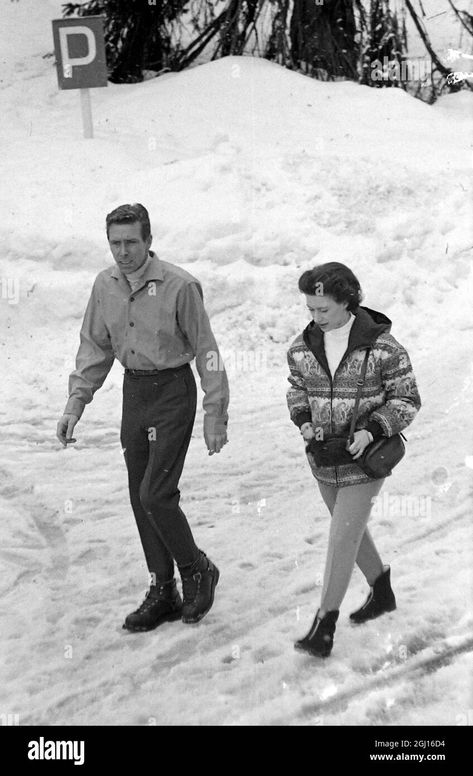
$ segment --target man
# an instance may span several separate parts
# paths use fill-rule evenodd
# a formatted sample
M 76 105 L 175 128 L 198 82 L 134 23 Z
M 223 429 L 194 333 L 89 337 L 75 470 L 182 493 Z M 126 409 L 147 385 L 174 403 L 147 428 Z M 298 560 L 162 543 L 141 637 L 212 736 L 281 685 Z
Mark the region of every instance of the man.
M 74 370 L 69 379 L 69 399 L 57 428 L 58 439 L 65 446 L 71 442 L 74 428 L 87 404 L 102 385 L 116 357 L 125 368 L 121 433 L 121 441 L 128 473 L 130 498 L 151 578 L 151 586 L 142 605 L 127 617 L 123 627 L 131 631 L 151 630 L 164 621 L 180 619 L 188 624 L 198 622 L 211 608 L 219 575 L 217 568 L 196 545 L 186 517 L 180 508 L 178 484 L 191 436 L 196 410 L 196 384 L 190 365 L 194 357 L 204 393 L 204 437 L 210 455 L 218 453 L 227 442 L 228 381 L 203 303 L 202 289 L 197 279 L 181 268 L 160 259 L 150 249 L 152 238 L 148 211 L 140 204 L 127 204 L 114 209 L 106 218 L 107 237 L 116 266 L 105 269 L 96 277 L 81 329 L 81 341 Z M 182 578 L 183 602 L 178 591 L 174 577 L 174 560 Z

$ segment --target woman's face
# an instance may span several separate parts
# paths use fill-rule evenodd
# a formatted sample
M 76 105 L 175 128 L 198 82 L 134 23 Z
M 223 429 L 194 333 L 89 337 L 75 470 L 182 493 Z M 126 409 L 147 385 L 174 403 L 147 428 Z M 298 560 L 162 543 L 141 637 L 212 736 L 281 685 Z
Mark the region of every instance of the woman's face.
M 328 296 L 309 295 L 305 294 L 308 308 L 310 311 L 315 322 L 320 328 L 324 332 L 339 328 L 348 322 L 350 315 L 347 309 L 347 302 L 337 303 L 332 297 Z

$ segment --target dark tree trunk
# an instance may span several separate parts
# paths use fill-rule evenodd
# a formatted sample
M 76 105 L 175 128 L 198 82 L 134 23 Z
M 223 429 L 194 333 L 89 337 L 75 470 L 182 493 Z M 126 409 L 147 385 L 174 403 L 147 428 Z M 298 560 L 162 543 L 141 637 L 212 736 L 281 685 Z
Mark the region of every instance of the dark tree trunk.
M 287 66 L 290 61 L 289 41 L 287 34 L 287 22 L 289 14 L 289 7 L 292 0 L 282 0 L 276 4 L 276 12 L 273 19 L 271 31 L 264 54 L 265 58 L 275 61 L 279 64 Z
M 391 9 L 389 0 L 370 0 L 370 6 L 364 22 L 366 42 L 363 46 L 362 74 L 360 79 L 361 83 L 376 87 L 387 87 L 400 86 L 405 89 L 405 82 L 400 76 L 402 63 L 407 43 L 407 36 L 404 16 L 401 22 Z
M 153 33 L 153 27 L 159 26 L 159 6 L 149 5 L 148 0 L 140 0 L 140 2 L 133 5 L 133 12 L 132 23 L 118 56 L 116 64 L 109 79 L 114 83 L 142 81 L 143 77 L 143 70 L 145 66 L 148 43 Z M 157 61 L 158 68 L 163 65 Z M 153 51 L 154 59 L 157 52 Z
M 247 38 L 248 31 L 256 20 L 259 0 L 230 0 L 224 14 L 220 34 L 220 43 L 213 55 L 213 60 L 220 56 L 242 55 L 244 51 Z
M 357 78 L 358 45 L 355 40 L 356 26 L 352 0 L 326 0 L 320 4 L 313 0 L 295 0 L 290 25 L 291 50 L 293 66 L 310 73 L 325 71 L 327 78 L 340 77 Z

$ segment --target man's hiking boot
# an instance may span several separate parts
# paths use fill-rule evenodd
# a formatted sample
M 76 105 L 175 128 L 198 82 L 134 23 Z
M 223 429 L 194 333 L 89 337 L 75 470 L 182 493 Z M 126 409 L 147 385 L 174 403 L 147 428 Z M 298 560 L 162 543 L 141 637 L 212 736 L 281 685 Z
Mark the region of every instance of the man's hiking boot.
M 162 584 L 152 585 L 140 607 L 135 611 L 127 616 L 124 623 L 123 628 L 132 631 L 147 631 L 155 628 L 162 623 L 168 621 L 173 621 L 181 618 L 182 612 L 182 599 L 177 589 L 175 580 L 173 579 Z
M 185 623 L 196 623 L 202 619 L 208 612 L 213 605 L 215 588 L 219 579 L 219 570 L 207 557 L 203 552 L 200 552 L 200 556 L 192 565 L 181 570 L 183 597 L 182 620 Z

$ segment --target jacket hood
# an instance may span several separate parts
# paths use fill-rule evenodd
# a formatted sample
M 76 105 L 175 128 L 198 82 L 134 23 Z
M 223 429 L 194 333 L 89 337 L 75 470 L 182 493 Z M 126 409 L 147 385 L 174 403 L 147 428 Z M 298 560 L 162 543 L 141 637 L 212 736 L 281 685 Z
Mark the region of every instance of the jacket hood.
M 355 320 L 351 328 L 347 348 L 346 355 L 356 349 L 368 349 L 381 334 L 390 331 L 392 322 L 387 316 L 380 312 L 369 308 L 360 306 L 354 314 Z M 324 333 L 313 320 L 303 331 L 303 340 L 328 374 L 330 374 L 324 348 Z
M 356 320 L 353 325 L 359 321 L 360 325 L 360 331 L 363 327 L 367 336 L 372 336 L 374 341 L 379 335 L 385 332 L 389 332 L 391 328 L 392 322 L 384 313 L 365 307 L 360 306 L 356 314 Z

